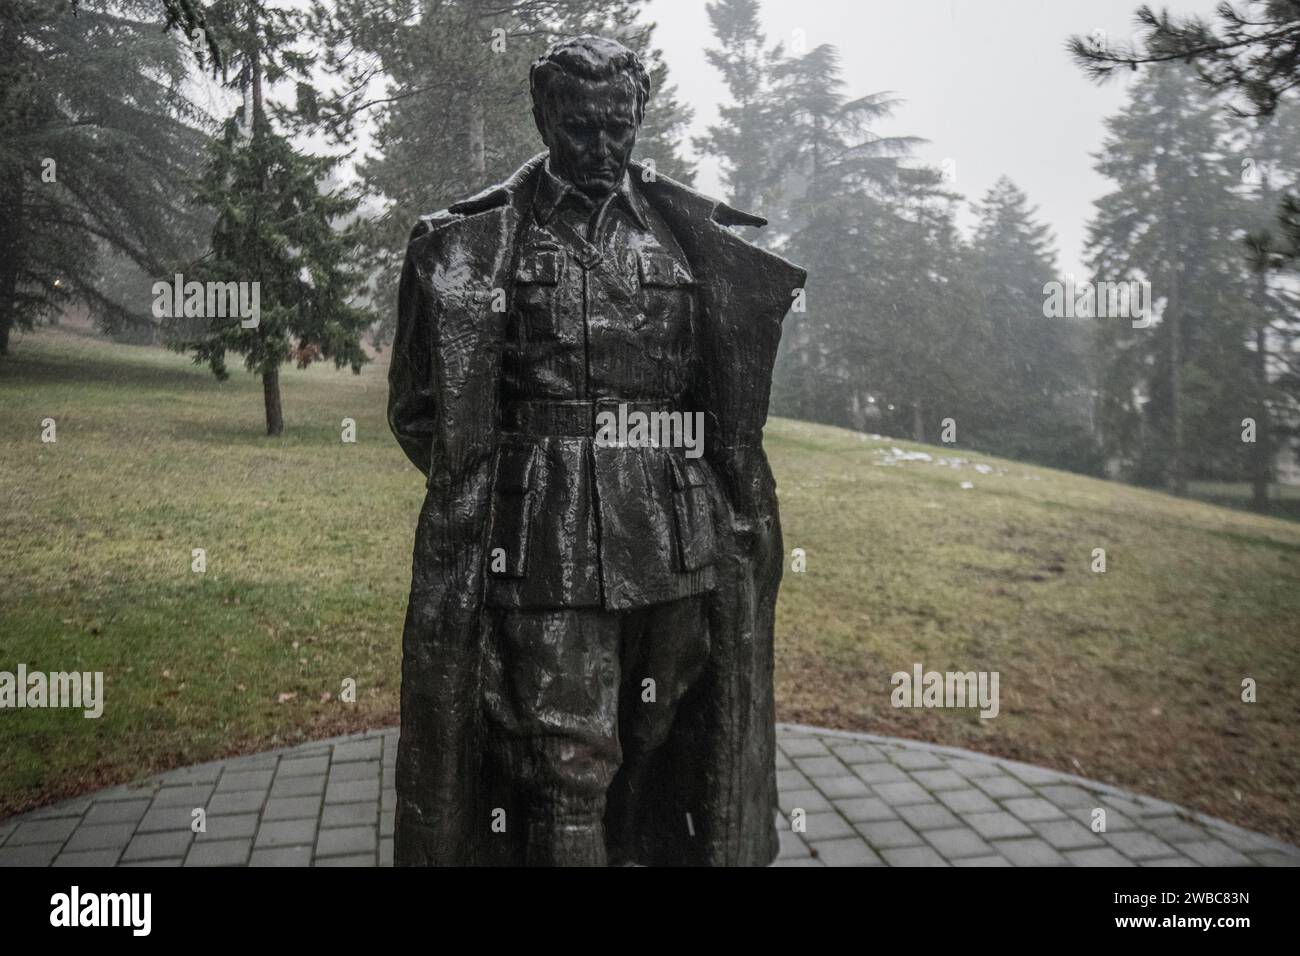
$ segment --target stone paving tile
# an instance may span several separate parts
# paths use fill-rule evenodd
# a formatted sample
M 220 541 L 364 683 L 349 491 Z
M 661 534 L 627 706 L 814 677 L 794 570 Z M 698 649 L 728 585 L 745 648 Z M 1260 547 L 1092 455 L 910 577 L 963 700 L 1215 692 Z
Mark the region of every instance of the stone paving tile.
M 57 818 L 20 823 L 7 841 L 6 846 L 11 847 L 54 842 L 63 843 L 77 828 L 80 821 L 76 818 Z
M 796 736 L 784 738 L 780 745 L 782 750 L 791 758 L 806 756 L 824 756 L 830 753 L 828 747 L 819 738 L 810 736 Z
M 135 825 L 127 823 L 125 824 L 110 824 L 95 826 L 81 826 L 72 835 L 63 848 L 69 852 L 110 848 L 120 848 L 127 845 L 135 831 Z
M 817 851 L 817 857 L 824 865 L 838 867 L 884 866 L 882 859 L 857 837 L 843 839 L 814 841 L 811 846 Z
M 84 824 L 139 823 L 150 806 L 150 800 L 145 798 L 136 800 L 113 801 L 102 803 L 92 803 L 83 819 Z
M 952 770 L 946 769 L 920 770 L 911 773 L 912 779 L 930 792 L 968 788 L 968 783 L 964 777 Z
M 356 855 L 316 858 L 313 864 L 316 867 L 376 867 L 376 860 L 374 854 L 360 854 Z
M 847 774 L 839 776 L 825 776 L 813 778 L 813 785 L 831 799 L 870 795 L 871 789 L 858 777 Z
M 854 834 L 853 828 L 848 821 L 837 813 L 832 813 L 809 814 L 805 819 L 805 829 L 801 834 L 807 842 L 850 836 Z
M 249 860 L 249 866 L 298 867 L 305 867 L 310 866 L 312 859 L 312 847 L 308 845 L 254 849 Z
M 944 761 L 936 754 L 922 750 L 904 750 L 892 755 L 891 759 L 894 764 L 907 770 L 946 769 Z
M 930 802 L 932 798 L 929 793 L 917 783 L 910 781 L 873 785 L 873 789 L 876 794 L 887 802 L 896 807 L 912 803 Z
M 353 761 L 366 761 L 380 758 L 382 748 L 382 737 L 374 736 L 339 743 L 334 746 L 332 761 L 335 765 Z
M 1053 819 L 1062 819 L 1066 816 L 1064 812 L 1053 804 L 1039 797 L 1010 798 L 1002 803 L 1004 808 L 1025 822 L 1035 822 Z
M 259 791 L 238 791 L 214 795 L 206 807 L 209 815 L 237 814 L 251 812 L 260 812 L 266 798 L 266 793 Z
M 1142 828 L 1169 842 L 1192 841 L 1198 841 L 1206 839 L 1208 835 L 1203 827 L 1189 822 L 1177 816 L 1161 816 L 1142 818 Z
M 1012 867 L 1011 862 L 1004 857 L 995 854 L 987 856 L 967 857 L 953 860 L 951 864 L 955 867 Z
M 1204 841 L 1178 843 L 1177 847 L 1183 854 L 1204 866 L 1247 866 L 1254 865 L 1252 860 L 1219 840 L 1206 840 Z
M 139 833 L 157 832 L 171 830 L 189 830 L 193 820 L 192 809 L 185 807 L 162 807 L 160 808 L 151 808 L 140 821 L 136 829 Z M 210 808 L 208 814 L 209 819 L 215 819 Z
M 1009 813 L 1000 810 L 994 812 L 970 814 L 965 817 L 967 823 L 981 836 L 987 839 L 1003 838 L 1035 835 L 1028 826 Z
M 378 801 L 366 803 L 336 804 L 325 806 L 321 818 L 321 829 L 328 828 L 364 825 L 374 826 L 380 815 Z
M 966 814 L 975 813 L 995 812 L 1000 808 L 982 792 L 973 788 L 968 789 L 940 791 L 935 793 L 936 798 L 947 807 L 955 812 Z
M 305 797 L 273 797 L 268 800 L 262 813 L 262 819 L 268 821 L 302 819 L 314 819 L 321 813 L 321 799 L 317 796 Z
M 292 776 L 288 777 L 278 777 L 273 784 L 270 791 L 270 798 L 306 796 L 321 796 L 325 791 L 327 777 L 323 775 Z
M 834 756 L 819 756 L 817 757 L 802 757 L 794 758 L 794 764 L 801 772 L 810 777 L 829 776 L 844 776 L 848 772 L 846 765 Z
M 811 789 L 800 789 L 791 791 L 780 791 L 778 802 L 780 807 L 788 813 L 796 808 L 800 808 L 809 813 L 829 811 L 833 808 L 830 801 L 818 791 Z
M 999 773 L 994 775 L 973 778 L 972 782 L 990 797 L 998 799 L 1033 796 L 1033 791 L 1023 783 L 1008 775 Z
M 905 771 L 890 763 L 881 762 L 872 764 L 855 765 L 851 768 L 858 777 L 868 783 L 874 785 L 884 783 L 906 782 L 911 780 Z
M 195 841 L 199 843 L 229 841 L 239 839 L 251 839 L 257 831 L 259 819 L 257 814 L 242 814 L 229 816 L 209 816 L 206 822 L 207 831 L 195 834 Z
M 884 849 L 881 855 L 890 866 L 906 867 L 935 866 L 947 866 L 948 862 L 931 847 L 924 846 Z
M 1056 866 L 1068 864 L 1066 858 L 1044 841 L 1037 838 L 994 840 L 992 846 L 1015 866 Z
M 185 785 L 173 787 L 164 787 L 155 795 L 152 806 L 157 807 L 169 806 L 174 807 L 180 806 L 192 808 L 205 807 L 213 793 L 214 787 L 210 783 L 201 785 Z
M 879 850 L 921 845 L 925 842 L 919 834 L 901 821 L 883 821 L 870 823 L 860 823 L 855 827 L 872 847 Z
M 935 802 L 903 805 L 897 807 L 896 812 L 903 820 L 916 830 L 921 831 L 959 826 L 961 822 L 949 809 Z
M 1140 831 L 1126 831 L 1124 832 L 1102 834 L 1103 838 L 1125 856 L 1136 861 L 1174 856 L 1178 855 L 1177 851 L 1170 845 L 1151 834 Z
M 1042 866 L 1183 866 L 1300 865 L 1300 849 L 1146 796 L 1130 794 L 1037 767 L 1017 765 L 976 754 L 869 736 L 837 735 L 778 728 L 780 866 Z M 392 866 L 397 732 L 368 733 L 178 770 L 88 795 L 0 823 L 0 866 L 262 866 Z M 207 832 L 191 833 L 192 810 L 207 807 Z M 1094 809 L 1106 810 L 1106 833 L 1092 832 Z M 804 811 L 793 820 L 804 832 L 791 831 L 792 810 Z
M 56 857 L 51 865 L 57 867 L 79 867 L 102 868 L 116 866 L 122 856 L 120 848 L 107 848 L 109 849 L 90 850 L 68 853 L 61 853 Z
M 309 845 L 314 843 L 317 829 L 317 820 L 313 819 L 264 822 L 258 830 L 255 846 L 258 849 L 305 844 Z
M 829 749 L 844 763 L 850 765 L 854 764 L 878 762 L 886 760 L 884 754 L 877 748 L 870 745 L 849 743 L 850 744 L 832 744 Z
M 0 867 L 41 867 L 48 866 L 55 858 L 61 848 L 62 844 L 58 843 L 46 843 L 15 846 L 7 845 L 0 850 Z
M 252 843 L 252 839 L 236 839 L 202 843 L 195 843 L 190 850 L 183 864 L 187 867 L 214 866 L 245 866 L 248 861 Z
M 125 862 L 150 859 L 183 858 L 190 847 L 192 834 L 187 831 L 136 835 L 127 846 L 121 859 Z
M 923 836 L 947 861 L 963 857 L 972 857 L 990 855 L 993 848 L 970 829 L 962 826 L 952 828 L 921 831 Z
M 778 857 L 796 857 L 808 854 L 808 848 L 799 835 L 787 830 L 778 831 L 779 845 Z
M 1075 866 L 1098 867 L 1131 867 L 1136 864 L 1127 859 L 1110 847 L 1070 850 L 1065 852 L 1066 858 Z
M 886 802 L 877 797 L 856 797 L 858 798 L 840 799 L 833 802 L 836 810 L 851 822 L 855 823 L 894 819 L 897 815 Z
M 345 855 L 375 851 L 377 842 L 377 833 L 375 827 L 358 826 L 323 830 L 318 835 L 316 846 L 316 858 L 338 855 Z
M 277 779 L 289 777 L 323 775 L 328 772 L 330 760 L 327 754 L 322 756 L 288 758 L 281 761 L 277 769 L 276 775 Z
M 1059 850 L 1079 849 L 1093 847 L 1101 847 L 1105 845 L 1103 839 L 1088 828 L 1072 820 L 1034 822 L 1030 824 L 1036 833 L 1053 847 Z
M 1097 797 L 1076 786 L 1068 784 L 1053 784 L 1038 787 L 1038 794 L 1060 808 L 1066 808 L 1087 806 L 1091 807 L 1097 805 Z

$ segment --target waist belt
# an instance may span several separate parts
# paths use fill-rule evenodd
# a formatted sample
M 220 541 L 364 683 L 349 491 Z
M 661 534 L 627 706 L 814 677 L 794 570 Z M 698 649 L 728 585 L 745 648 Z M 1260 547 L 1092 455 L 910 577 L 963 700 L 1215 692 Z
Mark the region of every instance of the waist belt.
M 646 414 L 669 413 L 677 409 L 672 400 L 643 400 L 599 399 L 597 400 L 515 401 L 503 403 L 501 420 L 502 428 L 507 431 L 535 436 L 575 437 L 594 438 L 602 424 L 610 419 L 597 420 L 602 412 L 612 413 L 616 428 L 622 408 L 625 416 L 637 411 Z

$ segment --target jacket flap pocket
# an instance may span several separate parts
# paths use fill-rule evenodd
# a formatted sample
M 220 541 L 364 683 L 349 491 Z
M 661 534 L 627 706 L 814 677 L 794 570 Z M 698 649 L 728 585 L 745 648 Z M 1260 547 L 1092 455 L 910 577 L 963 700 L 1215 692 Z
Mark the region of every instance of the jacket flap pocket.
M 559 276 L 559 250 L 549 249 L 534 249 L 523 254 L 520 258 L 515 275 L 516 282 L 549 285 L 557 284 Z
M 689 286 L 695 282 L 687 269 L 672 256 L 664 252 L 651 252 L 638 253 L 638 261 L 641 285 L 646 286 L 666 287 Z
M 533 475 L 538 450 L 537 446 L 507 445 L 501 447 L 496 477 L 496 489 L 499 493 L 510 494 L 524 494 L 532 489 Z

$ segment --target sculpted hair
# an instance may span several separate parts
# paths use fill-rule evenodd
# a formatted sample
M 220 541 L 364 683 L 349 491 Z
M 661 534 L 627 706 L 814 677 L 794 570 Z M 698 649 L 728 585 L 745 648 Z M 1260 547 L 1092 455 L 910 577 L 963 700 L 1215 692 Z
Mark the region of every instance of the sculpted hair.
M 649 76 L 639 57 L 631 50 L 616 41 L 589 35 L 555 41 L 530 67 L 530 87 L 534 110 L 543 116 L 558 81 L 568 77 L 592 81 L 600 81 L 624 75 L 630 80 L 636 95 L 636 111 L 638 124 L 642 119 L 650 90 Z

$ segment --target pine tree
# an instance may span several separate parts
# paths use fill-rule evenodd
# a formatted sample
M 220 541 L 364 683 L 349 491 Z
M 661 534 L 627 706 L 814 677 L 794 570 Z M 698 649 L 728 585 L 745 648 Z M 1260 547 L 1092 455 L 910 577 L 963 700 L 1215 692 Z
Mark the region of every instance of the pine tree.
M 1222 410 L 1228 406 L 1227 390 L 1241 381 L 1231 369 L 1241 364 L 1244 338 L 1240 303 L 1246 300 L 1241 257 L 1242 209 L 1236 196 L 1237 172 L 1226 154 L 1225 131 L 1220 108 L 1185 70 L 1167 67 L 1134 83 L 1129 104 L 1106 124 L 1110 135 L 1097 155 L 1097 169 L 1114 182 L 1114 190 L 1096 202 L 1097 213 L 1089 228 L 1090 265 L 1097 281 L 1148 280 L 1160 307 L 1160 322 L 1142 330 L 1123 317 L 1097 320 L 1102 375 L 1100 420 L 1109 453 L 1126 462 L 1136 480 L 1169 486 L 1177 494 L 1185 493 L 1192 464 L 1229 448 L 1233 433 Z
M 111 327 L 148 320 L 147 300 L 125 303 L 106 293 L 103 252 L 109 249 L 154 275 L 165 271 L 175 255 L 184 255 L 203 219 L 184 203 L 184 181 L 197 169 L 205 137 L 192 125 L 204 119 L 182 90 L 190 59 L 176 39 L 147 18 L 157 11 L 150 0 L 84 0 L 77 11 L 45 0 L 9 0 L 0 7 L 0 247 L 0 354 L 7 352 L 11 328 L 26 328 L 76 302 L 86 304 L 100 321 Z
M 1007 178 L 1002 176 L 975 207 L 978 220 L 968 254 L 978 294 L 973 303 L 981 313 L 980 325 L 978 402 L 969 403 L 967 434 L 977 448 L 1004 456 L 1095 474 L 1101 462 L 1089 431 L 1089 390 L 1084 359 L 1082 321 L 1044 316 L 1044 287 L 1056 278 L 1056 256 L 1051 229 L 1039 222 L 1026 194 Z
M 759 21 L 759 0 L 716 0 L 706 6 L 717 46 L 706 50 L 707 60 L 722 74 L 732 102 L 719 108 L 719 122 L 708 127 L 706 135 L 693 140 L 696 150 L 719 157 L 722 176 L 730 202 L 738 208 L 762 214 L 775 200 L 775 163 L 773 153 L 780 121 L 772 101 L 772 74 L 783 56 L 779 47 L 769 49 Z
M 341 223 L 355 211 L 359 200 L 327 187 L 327 179 L 337 159 L 303 155 L 274 127 L 266 105 L 266 86 L 298 76 L 300 102 L 312 102 L 311 90 L 304 79 L 311 60 L 292 48 L 302 26 L 298 12 L 263 0 L 223 0 L 207 10 L 210 24 L 220 31 L 230 85 L 244 93 L 244 105 L 215 142 L 195 199 L 217 212 L 209 253 L 193 265 L 191 275 L 201 281 L 259 283 L 260 316 L 250 328 L 239 318 L 208 316 L 198 329 L 181 329 L 171 343 L 176 350 L 193 352 L 196 363 L 207 363 L 218 378 L 227 377 L 226 353 L 243 354 L 246 366 L 262 378 L 267 434 L 278 436 L 284 428 L 278 369 L 294 355 L 302 367 L 319 357 L 358 372 L 367 358 L 359 342 L 362 333 L 375 316 L 353 303 L 363 288 L 358 229 Z

